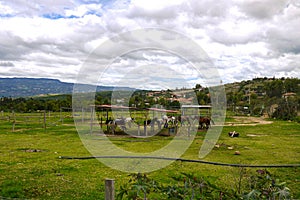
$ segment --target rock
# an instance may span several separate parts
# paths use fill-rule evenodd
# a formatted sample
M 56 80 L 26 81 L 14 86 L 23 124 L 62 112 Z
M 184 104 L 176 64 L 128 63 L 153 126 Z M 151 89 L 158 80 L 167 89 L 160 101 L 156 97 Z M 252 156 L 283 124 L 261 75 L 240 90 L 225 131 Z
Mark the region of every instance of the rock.
M 235 151 L 234 155 L 235 154 L 236 155 L 240 155 L 240 151 Z
M 25 150 L 25 152 L 41 152 L 41 150 L 37 149 L 29 149 Z

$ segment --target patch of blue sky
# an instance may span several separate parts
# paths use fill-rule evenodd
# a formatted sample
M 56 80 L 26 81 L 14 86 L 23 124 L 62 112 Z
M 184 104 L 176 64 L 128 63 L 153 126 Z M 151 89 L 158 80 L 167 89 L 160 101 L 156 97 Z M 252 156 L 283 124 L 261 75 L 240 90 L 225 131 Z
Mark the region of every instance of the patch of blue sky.
M 95 15 L 99 17 L 103 15 L 97 10 L 91 10 L 87 12 L 86 11 L 85 15 Z
M 132 1 L 130 0 L 78 0 L 77 2 L 81 4 L 101 4 L 103 9 L 107 9 L 115 7 L 118 3 L 118 5 L 124 4 L 122 5 L 127 5 Z
M 97 10 L 91 10 L 87 12 L 82 16 L 72 15 L 64 15 L 56 13 L 48 13 L 41 15 L 45 18 L 56 20 L 57 19 L 67 19 L 80 18 L 85 16 L 86 15 L 95 15 L 99 17 L 103 15 Z
M 61 18 L 66 19 L 79 18 L 79 16 L 72 15 L 68 16 L 63 15 L 55 13 L 46 13 L 48 14 L 43 14 L 43 17 L 46 18 L 55 20 L 56 19 L 63 19 Z
M 10 18 L 15 16 L 16 15 L 10 14 L 1 14 L 0 12 L 0 18 Z

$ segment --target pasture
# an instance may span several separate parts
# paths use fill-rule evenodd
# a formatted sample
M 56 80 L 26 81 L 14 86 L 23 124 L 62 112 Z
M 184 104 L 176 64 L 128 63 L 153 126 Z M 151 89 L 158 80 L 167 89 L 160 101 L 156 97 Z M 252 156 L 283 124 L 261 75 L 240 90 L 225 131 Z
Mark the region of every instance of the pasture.
M 44 114 L 38 113 L 34 116 L 27 114 L 15 113 L 15 121 L 7 118 L 8 114 L 4 113 L 0 121 L 0 198 L 41 199 L 104 199 L 104 178 L 111 178 L 115 179 L 116 194 L 130 179 L 130 174 L 110 169 L 95 159 L 79 160 L 60 159 L 59 156 L 91 156 L 81 142 L 69 113 L 54 113 L 48 116 L 47 120 L 44 124 Z M 213 162 L 247 164 L 251 165 L 300 164 L 300 127 L 298 123 L 285 121 L 271 121 L 266 124 L 228 116 L 220 138 L 215 147 L 204 160 Z M 254 175 L 258 169 L 266 169 L 277 179 L 286 183 L 294 199 L 300 199 L 300 188 L 299 180 L 300 174 L 299 167 L 285 168 L 271 168 L 265 167 L 255 168 L 222 166 L 176 161 L 166 168 L 147 174 L 147 176 L 163 185 L 168 186 L 179 184 L 173 177 L 181 177 L 182 173 L 191 174 L 196 177 L 201 177 L 217 187 L 219 192 L 228 193 L 227 200 L 242 194 L 250 192 L 249 180 Z M 145 139 L 120 136 L 109 137 L 113 143 L 128 151 L 149 152 L 160 148 L 172 140 L 172 136 L 167 137 L 157 136 Z M 192 144 L 181 158 L 198 160 L 198 153 L 206 132 L 205 130 L 200 130 Z M 149 199 L 167 199 L 165 194 L 150 194 Z M 229 131 L 235 131 L 240 133 L 239 137 L 233 138 L 228 136 Z M 240 151 L 240 155 L 235 155 L 236 151 Z

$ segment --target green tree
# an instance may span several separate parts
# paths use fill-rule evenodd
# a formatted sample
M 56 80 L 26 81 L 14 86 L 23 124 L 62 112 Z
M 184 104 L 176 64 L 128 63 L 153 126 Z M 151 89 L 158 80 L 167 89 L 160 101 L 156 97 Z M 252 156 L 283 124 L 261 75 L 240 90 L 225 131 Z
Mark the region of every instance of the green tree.
M 203 87 L 199 84 L 196 84 L 195 87 L 195 89 L 199 89 Z
M 288 120 L 293 120 L 297 115 L 297 108 L 298 102 L 297 98 L 287 98 L 285 99 L 280 99 L 278 106 L 276 110 L 273 114 L 272 117 L 279 119 Z
M 286 80 L 285 78 L 284 85 L 285 92 L 291 92 L 298 93 L 299 95 L 300 91 L 300 79 L 294 78 L 287 78 Z
M 284 87 L 283 82 L 282 80 L 277 79 L 269 82 L 266 82 L 264 86 L 266 91 L 266 93 L 270 98 L 275 97 L 280 98 L 282 96 Z

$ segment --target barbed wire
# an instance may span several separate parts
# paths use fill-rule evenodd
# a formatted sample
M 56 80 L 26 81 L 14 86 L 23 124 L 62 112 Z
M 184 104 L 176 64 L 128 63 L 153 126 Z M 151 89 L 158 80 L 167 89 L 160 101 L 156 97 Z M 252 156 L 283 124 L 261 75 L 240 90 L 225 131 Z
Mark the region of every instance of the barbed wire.
M 150 159 L 167 160 L 171 160 L 183 162 L 199 163 L 203 164 L 216 165 L 220 166 L 237 167 L 257 168 L 291 168 L 300 167 L 300 164 L 276 164 L 272 165 L 262 164 L 253 165 L 249 164 L 241 164 L 225 163 L 209 161 L 199 160 L 190 159 L 178 158 L 165 157 L 147 156 L 89 156 L 83 157 L 63 156 L 59 156 L 60 159 L 73 159 L 80 160 L 95 159 L 99 158 L 106 159 Z

